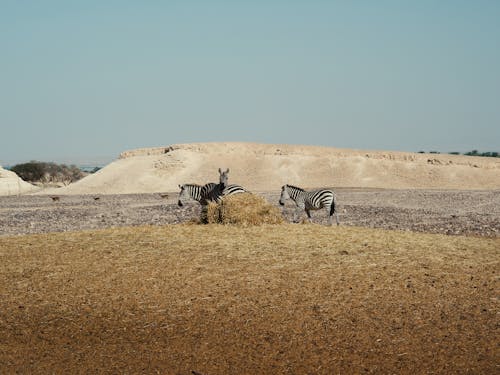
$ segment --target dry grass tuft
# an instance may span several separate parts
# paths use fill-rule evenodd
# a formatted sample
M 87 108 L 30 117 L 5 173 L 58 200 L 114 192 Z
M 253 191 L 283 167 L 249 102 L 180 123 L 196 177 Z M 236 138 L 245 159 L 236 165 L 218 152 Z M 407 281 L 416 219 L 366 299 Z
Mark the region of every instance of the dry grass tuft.
M 219 203 L 212 202 L 207 206 L 206 221 L 209 223 L 233 224 L 246 226 L 268 224 L 280 224 L 284 222 L 283 216 L 278 208 L 270 204 L 263 198 L 250 193 L 244 193 L 226 197 Z

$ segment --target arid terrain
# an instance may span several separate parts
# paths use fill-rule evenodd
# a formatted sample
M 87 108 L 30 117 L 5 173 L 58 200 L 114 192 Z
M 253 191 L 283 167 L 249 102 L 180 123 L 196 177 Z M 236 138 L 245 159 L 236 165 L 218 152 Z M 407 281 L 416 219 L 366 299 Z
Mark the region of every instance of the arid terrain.
M 182 145 L 125 152 L 118 161 L 70 186 L 23 196 L 22 192 L 32 189 L 10 173 L 4 173 L 0 185 L 0 223 L 0 373 L 35 374 L 99 373 L 200 375 L 235 374 L 491 374 L 499 372 L 500 161 L 492 158 L 402 153 L 370 152 L 299 146 L 219 143 Z M 285 207 L 278 206 L 280 185 L 291 182 L 304 187 L 335 186 L 341 226 L 328 226 L 325 211 L 312 212 L 314 224 L 234 225 L 196 224 L 201 208 L 195 201 L 178 208 L 176 186 L 184 182 L 206 183 L 217 179 L 217 167 L 231 168 L 230 183 L 239 183 L 281 209 L 286 221 L 290 222 L 296 209 L 290 200 Z
M 227 142 L 182 144 L 126 151 L 117 159 L 99 171 L 69 186 L 52 190 L 50 194 L 122 194 L 151 193 L 177 190 L 178 184 L 187 183 L 204 184 L 218 179 L 218 168 L 230 168 L 229 181 L 243 186 L 252 191 L 274 191 L 286 183 L 296 185 L 307 189 L 326 186 L 395 189 L 421 189 L 500 190 L 500 158 L 441 154 L 426 154 L 403 152 L 342 149 L 329 147 L 231 142 Z
M 442 235 L 342 226 L 286 224 L 243 227 L 239 225 L 175 225 L 126 227 L 88 231 L 0 237 L 0 366 L 2 373 L 41 374 L 106 373 L 204 375 L 227 374 L 493 374 L 498 372 L 499 356 L 498 280 L 500 239 Z
M 493 236 L 500 236 L 500 191 L 493 190 L 467 191 L 449 190 L 397 190 L 379 189 L 341 188 L 336 189 L 340 221 L 342 225 L 404 230 L 458 235 Z M 200 206 L 194 201 L 181 208 L 177 206 L 177 192 L 171 192 L 165 199 L 158 194 L 109 195 L 60 195 L 58 202 L 45 195 L 0 197 L 0 235 L 7 235 L 96 229 L 120 226 L 159 225 L 183 223 L 199 216 Z M 279 192 L 255 192 L 274 204 L 278 206 Z M 326 224 L 326 211 L 312 211 L 314 223 Z M 295 208 L 293 202 L 289 201 L 283 211 L 287 220 L 291 221 Z

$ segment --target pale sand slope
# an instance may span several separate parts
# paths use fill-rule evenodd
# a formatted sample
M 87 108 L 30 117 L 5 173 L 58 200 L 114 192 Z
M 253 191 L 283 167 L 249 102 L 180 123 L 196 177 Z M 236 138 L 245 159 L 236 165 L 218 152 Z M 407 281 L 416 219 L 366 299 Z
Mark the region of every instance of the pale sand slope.
M 187 183 L 203 184 L 211 181 L 218 182 L 218 168 L 230 168 L 230 183 L 240 184 L 253 191 L 277 191 L 285 183 L 294 184 L 305 188 L 330 187 L 398 188 L 483 189 L 500 189 L 500 158 L 473 157 L 442 154 L 425 154 L 398 152 L 365 151 L 313 146 L 258 144 L 248 143 L 194 143 L 173 145 L 166 147 L 133 150 L 122 153 L 119 158 L 98 172 L 66 187 L 50 191 L 62 194 L 106 194 L 163 192 L 178 191 L 178 184 Z
M 25 181 L 18 177 L 16 173 L 3 169 L 0 165 L 0 196 L 10 195 L 14 195 L 23 194 L 35 191 L 39 189 L 35 186 Z

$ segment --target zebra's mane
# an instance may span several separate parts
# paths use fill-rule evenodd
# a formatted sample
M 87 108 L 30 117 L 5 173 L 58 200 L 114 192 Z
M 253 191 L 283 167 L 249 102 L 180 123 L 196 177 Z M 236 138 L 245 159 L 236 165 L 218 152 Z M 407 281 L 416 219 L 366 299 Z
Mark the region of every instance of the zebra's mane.
M 298 191 L 302 191 L 304 192 L 305 190 L 299 187 L 292 185 L 287 184 L 287 186 L 293 189 L 300 190 Z

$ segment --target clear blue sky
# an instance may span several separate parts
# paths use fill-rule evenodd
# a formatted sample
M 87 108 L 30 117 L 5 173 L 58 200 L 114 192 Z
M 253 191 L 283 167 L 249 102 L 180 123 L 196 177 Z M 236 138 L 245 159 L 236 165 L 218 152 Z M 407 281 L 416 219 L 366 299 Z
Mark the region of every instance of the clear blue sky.
M 0 165 L 32 160 L 79 162 L 102 158 L 110 160 L 126 149 L 205 141 L 242 141 L 320 145 L 361 149 L 467 151 L 500 151 L 500 1 L 420 0 L 272 1 L 127 1 L 123 0 L 39 1 L 0 0 Z

